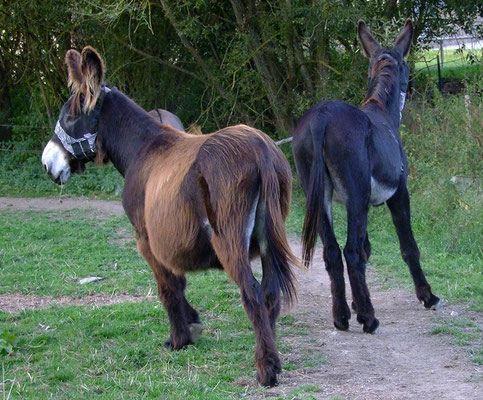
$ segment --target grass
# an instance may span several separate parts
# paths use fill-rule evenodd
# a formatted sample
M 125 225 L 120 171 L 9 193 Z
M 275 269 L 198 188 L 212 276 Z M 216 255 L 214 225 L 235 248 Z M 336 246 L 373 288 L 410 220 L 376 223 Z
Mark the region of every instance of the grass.
M 18 293 L 42 295 L 67 295 L 80 296 L 88 294 L 92 290 L 111 293 L 114 286 L 118 292 L 125 292 L 135 295 L 145 295 L 147 290 L 156 292 L 151 272 L 144 261 L 135 250 L 134 231 L 125 216 L 102 219 L 95 213 L 79 210 L 62 212 L 0 211 L 0 241 L 4 244 L 0 251 L 0 270 L 2 274 L 2 283 L 0 287 L 0 293 Z M 106 279 L 96 283 L 94 290 L 88 285 L 78 285 L 76 280 L 88 276 L 99 276 Z
M 449 50 L 444 50 L 443 57 L 444 61 L 443 68 L 446 66 L 449 67 L 466 66 L 471 65 L 472 61 L 477 61 L 483 54 L 482 50 L 458 49 L 453 49 Z M 416 71 L 423 68 L 433 68 L 437 66 L 437 56 L 440 55 L 440 63 L 441 61 L 441 55 L 439 50 L 435 49 L 433 50 L 429 50 L 423 53 L 415 64 Z
M 483 365 L 483 345 L 482 341 L 483 333 L 483 327 L 469 319 L 464 317 L 462 318 L 455 318 L 450 321 L 438 319 L 436 326 L 431 330 L 431 334 L 436 335 L 445 335 L 450 337 L 453 344 L 463 347 L 469 354 L 471 361 L 478 365 Z
M 481 74 L 481 64 L 482 54 L 481 50 L 475 50 L 473 51 L 467 49 L 463 50 L 444 50 L 444 62 L 441 66 L 441 75 L 443 79 L 461 80 L 472 79 L 477 79 L 478 75 Z M 439 50 L 429 50 L 419 57 L 415 64 L 415 71 L 419 74 L 423 73 L 437 79 L 437 55 L 439 54 Z

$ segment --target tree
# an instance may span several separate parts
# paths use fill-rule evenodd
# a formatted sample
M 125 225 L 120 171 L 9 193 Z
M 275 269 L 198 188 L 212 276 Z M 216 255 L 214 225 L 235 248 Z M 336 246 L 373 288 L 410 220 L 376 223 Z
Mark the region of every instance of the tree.
M 302 113 L 316 102 L 329 98 L 338 98 L 356 103 L 363 98 L 366 85 L 366 61 L 361 55 L 356 36 L 357 18 L 364 18 L 381 43 L 391 43 L 407 17 L 413 17 L 416 33 L 415 44 L 426 42 L 437 36 L 450 33 L 456 26 L 471 27 L 482 10 L 482 2 L 447 0 L 282 0 L 277 1 L 241 0 L 220 1 L 214 0 L 69 0 L 58 2 L 54 0 L 18 1 L 0 0 L 0 71 L 7 73 L 1 91 L 9 90 L 11 101 L 1 107 L 10 107 L 13 118 L 34 113 L 48 116 L 48 125 L 52 127 L 60 106 L 68 95 L 63 57 L 68 48 L 92 45 L 100 50 L 107 63 L 109 84 L 117 86 L 146 108 L 163 107 L 178 114 L 185 123 L 196 122 L 209 131 L 231 124 L 242 122 L 261 128 L 274 136 L 286 136 Z M 30 95 L 30 109 L 19 111 L 26 94 Z

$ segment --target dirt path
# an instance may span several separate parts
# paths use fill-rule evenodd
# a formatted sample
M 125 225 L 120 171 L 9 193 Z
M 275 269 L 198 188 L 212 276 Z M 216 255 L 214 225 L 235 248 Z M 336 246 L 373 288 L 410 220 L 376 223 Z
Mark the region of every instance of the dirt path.
M 404 289 L 394 288 L 382 291 L 374 279 L 374 271 L 367 269 L 372 300 L 383 332 L 377 335 L 365 335 L 353 315 L 349 332 L 340 332 L 333 328 L 331 317 L 331 303 L 329 281 L 322 262 L 320 248 L 316 254 L 316 261 L 308 274 L 297 273 L 299 284 L 299 302 L 291 313 L 305 334 L 289 336 L 281 339 L 291 343 L 292 348 L 300 349 L 299 353 L 281 355 L 285 364 L 306 357 L 328 360 L 320 366 L 283 372 L 279 386 L 250 398 L 256 399 L 274 397 L 287 394 L 305 385 L 313 385 L 320 389 L 309 394 L 318 399 L 430 399 L 483 399 L 483 369 L 470 362 L 466 354 L 460 348 L 450 345 L 448 338 L 430 335 L 431 328 L 435 326 L 435 316 L 448 321 L 455 318 L 454 310 L 458 311 L 458 318 L 469 318 L 481 327 L 483 323 L 481 314 L 467 312 L 461 307 L 447 306 L 436 312 L 426 310 L 417 301 L 414 294 Z M 58 199 L 28 199 L 0 198 L 0 209 L 54 210 L 75 208 L 92 209 L 107 213 L 123 214 L 119 203 L 84 199 L 64 199 L 60 205 Z M 291 243 L 296 253 L 300 255 L 300 245 L 296 239 L 292 239 Z
M 318 399 L 331 399 L 335 397 L 343 399 L 479 399 L 483 398 L 483 369 L 471 363 L 461 349 L 449 344 L 448 338 L 429 334 L 435 323 L 435 317 L 451 320 L 455 318 L 455 307 L 446 306 L 438 311 L 427 311 L 417 300 L 413 292 L 398 288 L 382 290 L 374 280 L 374 271 L 368 268 L 368 281 L 376 314 L 381 324 L 381 333 L 376 335 L 364 334 L 353 314 L 348 332 L 341 332 L 332 327 L 330 283 L 321 258 L 320 247 L 316 255 L 316 260 L 309 274 L 298 273 L 300 299 L 292 315 L 307 326 L 308 336 L 301 339 L 308 345 L 327 359 L 327 363 L 318 367 L 284 373 L 278 387 L 268 391 L 271 396 L 285 394 L 304 384 L 317 385 L 321 391 L 311 394 Z M 483 317 L 479 314 L 463 311 L 462 307 L 457 307 L 458 318 L 466 317 L 483 327 Z M 301 255 L 301 246 L 294 238 L 291 243 L 297 255 Z M 301 340 L 298 336 L 289 339 L 293 345 Z M 350 288 L 346 283 L 346 292 L 350 295 Z
M 120 215 L 125 214 L 120 201 L 107 201 L 83 198 L 20 198 L 0 197 L 0 209 L 12 210 L 55 211 L 77 209 L 83 209 L 94 210 L 111 214 Z

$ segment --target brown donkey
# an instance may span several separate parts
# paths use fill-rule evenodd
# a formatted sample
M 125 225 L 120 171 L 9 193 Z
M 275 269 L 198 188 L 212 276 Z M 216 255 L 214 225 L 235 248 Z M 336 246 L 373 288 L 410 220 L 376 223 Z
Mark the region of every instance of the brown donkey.
M 281 292 L 289 303 L 295 298 L 293 266 L 303 268 L 287 244 L 284 222 L 289 210 L 291 191 L 291 172 L 287 160 L 270 138 L 260 131 L 244 125 L 233 126 L 208 135 L 190 135 L 160 123 L 118 90 L 110 90 L 103 83 L 104 66 L 101 58 L 93 48 L 85 47 L 81 54 L 74 50 L 67 51 L 66 57 L 69 79 L 73 94 L 63 107 L 53 136 L 43 151 L 42 162 L 50 177 L 58 184 L 66 183 L 72 172 L 82 172 L 86 162 L 106 163 L 110 160 L 125 179 L 123 206 L 136 231 L 138 249 L 150 266 L 157 281 L 159 296 L 168 313 L 171 329 L 170 336 L 165 344 L 172 349 L 179 349 L 193 342 L 201 332 L 198 313 L 185 298 L 185 272 L 209 268 L 222 268 L 240 288 L 243 305 L 255 331 L 257 378 L 262 385 L 271 386 L 277 384 L 277 375 L 282 370 L 275 342 L 275 323 L 280 311 Z M 261 256 L 263 276 L 261 286 L 252 273 L 250 259 L 257 255 Z

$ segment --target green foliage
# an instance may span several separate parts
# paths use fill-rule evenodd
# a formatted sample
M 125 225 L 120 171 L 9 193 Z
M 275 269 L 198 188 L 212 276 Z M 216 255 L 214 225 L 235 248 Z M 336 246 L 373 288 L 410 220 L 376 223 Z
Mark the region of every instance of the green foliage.
M 1 0 L 0 8 L 0 75 L 6 77 L 0 84 L 0 107 L 7 109 L 0 120 L 18 126 L 35 126 L 47 134 L 52 131 L 60 106 L 68 96 L 63 58 L 67 49 L 90 45 L 99 49 L 106 62 L 108 84 L 117 86 L 147 109 L 159 107 L 175 112 L 186 125 L 196 121 L 206 132 L 240 122 L 253 125 L 276 137 L 286 136 L 302 113 L 315 103 L 328 98 L 336 98 L 357 104 L 363 99 L 367 62 L 361 55 L 356 38 L 356 23 L 358 18 L 365 18 L 379 41 L 391 46 L 407 17 L 413 17 L 416 34 L 413 43 L 428 41 L 459 26 L 471 27 L 481 7 L 453 1 L 412 1 L 337 1 L 321 0 L 309 2 L 299 0 L 272 2 L 237 0 L 222 2 L 212 0 L 158 1 L 131 0 L 29 1 L 13 1 Z M 25 134 L 38 135 L 36 129 Z
M 6 355 L 12 353 L 15 345 L 17 341 L 17 339 L 15 335 L 8 332 L 0 329 L 0 355 Z

